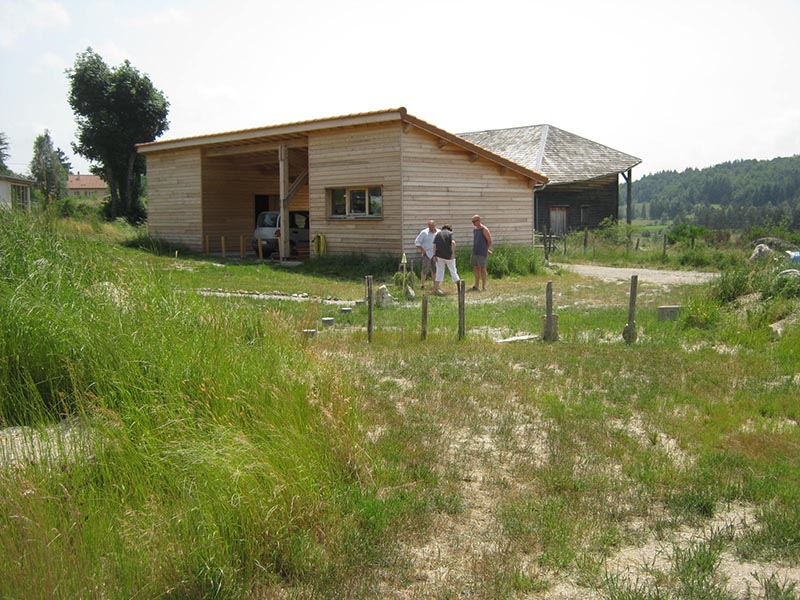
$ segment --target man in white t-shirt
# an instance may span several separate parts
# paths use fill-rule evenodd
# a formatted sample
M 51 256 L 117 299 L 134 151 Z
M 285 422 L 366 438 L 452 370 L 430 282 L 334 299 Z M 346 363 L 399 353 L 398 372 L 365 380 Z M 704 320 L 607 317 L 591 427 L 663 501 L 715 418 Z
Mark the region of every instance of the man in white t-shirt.
M 436 227 L 435 220 L 429 220 L 426 228 L 420 232 L 415 241 L 416 248 L 421 252 L 422 257 L 421 288 L 424 289 L 426 279 L 429 272 L 433 278 L 433 272 L 434 238 L 439 231 Z

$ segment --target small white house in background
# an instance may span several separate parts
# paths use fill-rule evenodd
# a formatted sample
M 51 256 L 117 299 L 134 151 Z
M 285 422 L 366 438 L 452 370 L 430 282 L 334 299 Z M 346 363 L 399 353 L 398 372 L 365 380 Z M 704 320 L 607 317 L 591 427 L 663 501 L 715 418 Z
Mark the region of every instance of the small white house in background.
M 5 208 L 20 208 L 26 210 L 30 210 L 31 200 L 31 189 L 35 183 L 35 181 L 13 176 L 0 175 L 0 209 Z
M 68 195 L 74 197 L 90 197 L 101 198 L 107 195 L 107 184 L 100 176 L 77 173 L 78 174 L 69 174 L 67 183 Z

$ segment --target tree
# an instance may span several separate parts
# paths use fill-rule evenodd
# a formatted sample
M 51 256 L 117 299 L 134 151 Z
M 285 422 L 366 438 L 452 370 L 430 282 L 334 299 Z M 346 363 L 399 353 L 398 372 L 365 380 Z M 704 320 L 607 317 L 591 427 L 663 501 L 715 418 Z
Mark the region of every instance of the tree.
M 4 132 L 0 132 L 0 175 L 11 175 L 12 171 L 7 167 L 6 161 L 9 157 L 8 147 L 9 145 L 7 137 Z
M 77 56 L 73 69 L 66 71 L 70 82 L 69 102 L 75 114 L 78 127 L 78 143 L 73 145 L 74 151 L 99 165 L 90 170 L 102 176 L 108 184 L 112 196 L 105 210 L 108 218 L 124 217 L 133 223 L 143 220 L 145 213 L 140 197 L 145 166 L 144 158 L 136 153 L 135 144 L 153 141 L 168 128 L 168 102 L 162 92 L 156 89 L 147 75 L 142 74 L 127 61 L 114 68 L 109 68 L 98 54 L 89 48 Z
M 30 170 L 39 190 L 42 192 L 45 206 L 60 199 L 66 195 L 67 187 L 67 172 L 60 159 L 63 154 L 60 149 L 56 150 L 53 146 L 49 131 L 45 130 L 44 134 L 38 135 L 34 142 L 33 156 L 30 166 Z

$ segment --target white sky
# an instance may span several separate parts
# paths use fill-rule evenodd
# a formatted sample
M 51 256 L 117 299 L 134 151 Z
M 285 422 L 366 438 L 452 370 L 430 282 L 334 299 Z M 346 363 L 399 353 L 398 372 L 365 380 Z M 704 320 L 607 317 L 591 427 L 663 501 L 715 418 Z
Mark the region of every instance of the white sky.
M 164 139 L 405 106 L 410 113 L 453 133 L 547 123 L 644 159 L 633 176 L 669 169 L 706 166 L 740 158 L 764 159 L 800 154 L 800 0 L 608 0 L 412 0 L 389 2 L 382 0 L 137 0 L 0 0 L 0 128 L 10 141 L 10 168 L 27 173 L 35 136 L 49 128 L 55 144 L 72 157 L 73 167 L 86 173 L 89 164 L 70 150 L 76 131 L 64 71 L 73 65 L 76 55 L 90 46 L 112 67 L 127 59 L 165 93 L 170 103 L 170 128 Z

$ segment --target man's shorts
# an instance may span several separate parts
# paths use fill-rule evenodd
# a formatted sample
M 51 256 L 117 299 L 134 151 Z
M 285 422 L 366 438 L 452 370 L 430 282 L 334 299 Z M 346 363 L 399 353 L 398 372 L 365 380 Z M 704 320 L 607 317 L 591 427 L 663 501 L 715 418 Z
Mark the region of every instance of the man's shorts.
M 471 265 L 475 267 L 487 267 L 487 262 L 488 256 L 472 254 L 471 259 Z
M 431 258 L 425 253 L 422 257 L 422 273 L 434 272 L 435 267 Z

